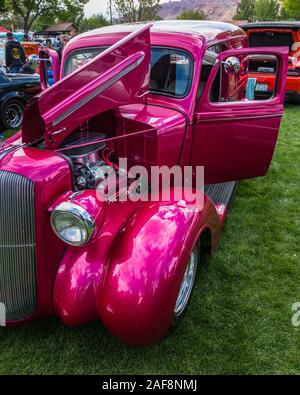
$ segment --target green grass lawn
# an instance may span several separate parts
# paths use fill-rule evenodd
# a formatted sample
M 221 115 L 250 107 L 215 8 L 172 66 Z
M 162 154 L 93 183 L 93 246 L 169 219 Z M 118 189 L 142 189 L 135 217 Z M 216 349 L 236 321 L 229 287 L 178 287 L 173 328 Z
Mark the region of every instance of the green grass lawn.
M 10 131 L 6 131 L 3 133 L 5 138 L 8 138 L 12 136 L 15 132 L 12 130 L 8 130 Z
M 73 329 L 65 327 L 56 318 L 46 319 L 25 327 L 15 328 L 1 328 L 0 347 L 0 374 L 15 374 L 21 373 L 46 374 L 292 374 L 300 374 L 300 328 L 294 328 L 291 323 L 292 312 L 291 307 L 293 303 L 300 301 L 300 263 L 299 258 L 300 222 L 300 127 L 300 106 L 287 106 L 274 159 L 267 177 L 240 182 L 216 255 L 208 261 L 201 273 L 187 316 L 175 333 L 159 344 L 146 349 L 132 348 L 121 343 L 107 332 L 99 322 Z

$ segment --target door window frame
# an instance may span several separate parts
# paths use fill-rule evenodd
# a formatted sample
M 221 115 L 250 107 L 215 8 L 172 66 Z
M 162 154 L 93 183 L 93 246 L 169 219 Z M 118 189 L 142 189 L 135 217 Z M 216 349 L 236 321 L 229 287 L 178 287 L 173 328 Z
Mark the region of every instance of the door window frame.
M 247 48 L 236 49 L 236 48 L 227 50 L 218 55 L 214 65 L 196 107 L 195 113 L 223 110 L 230 108 L 244 109 L 250 106 L 263 107 L 272 105 L 278 103 L 282 100 L 282 93 L 285 89 L 284 79 L 278 77 L 287 73 L 282 72 L 284 65 L 284 59 L 285 55 L 282 50 L 286 47 L 278 47 L 266 48 L 262 47 L 256 48 L 251 48 L 247 47 Z M 247 55 L 264 54 L 276 55 L 278 62 L 278 71 L 275 86 L 275 91 L 273 97 L 265 100 L 241 101 L 219 102 L 211 102 L 209 99 L 211 88 L 220 67 L 220 63 L 230 56 L 241 55 L 243 54 Z M 286 57 L 288 57 L 288 53 L 286 53 Z

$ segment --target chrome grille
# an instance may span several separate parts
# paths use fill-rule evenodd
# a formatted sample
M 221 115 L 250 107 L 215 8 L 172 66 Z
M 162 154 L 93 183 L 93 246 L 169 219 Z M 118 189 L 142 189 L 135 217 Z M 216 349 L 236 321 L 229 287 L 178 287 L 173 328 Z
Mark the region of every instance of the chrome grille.
M 36 304 L 36 278 L 35 235 L 34 212 L 34 185 L 29 179 L 14 173 L 4 171 L 0 171 L 0 302 L 4 303 L 6 307 L 6 321 L 13 321 L 27 318 L 34 312 Z

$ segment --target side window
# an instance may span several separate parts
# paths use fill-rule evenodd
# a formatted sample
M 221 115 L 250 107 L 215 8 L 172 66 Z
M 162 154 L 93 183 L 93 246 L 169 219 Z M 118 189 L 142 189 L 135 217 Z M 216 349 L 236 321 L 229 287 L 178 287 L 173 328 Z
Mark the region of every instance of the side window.
M 192 69 L 193 65 L 191 57 L 183 51 L 170 48 L 154 48 L 151 49 L 151 63 L 150 90 L 155 93 L 155 92 L 169 95 L 177 97 L 182 97 L 186 95 L 190 87 L 192 75 Z
M 209 76 L 215 63 L 217 56 L 227 49 L 226 44 L 217 44 L 208 48 L 205 53 L 202 64 L 200 79 L 198 87 L 197 98 L 197 103 L 201 96 Z M 211 95 L 218 96 L 220 87 L 220 81 L 216 78 L 213 85 Z M 220 79 L 220 72 L 218 76 Z
M 254 55 L 243 55 L 235 57 L 229 57 L 221 63 L 209 96 L 210 102 L 235 102 L 242 101 L 265 100 L 270 99 L 276 95 L 276 84 L 279 61 L 275 55 L 252 54 Z M 218 84 L 218 94 L 216 89 Z
M 214 53 L 219 54 L 220 54 L 227 49 L 227 46 L 225 44 L 221 43 L 222 44 L 216 44 L 208 48 L 210 49 L 206 50 Z

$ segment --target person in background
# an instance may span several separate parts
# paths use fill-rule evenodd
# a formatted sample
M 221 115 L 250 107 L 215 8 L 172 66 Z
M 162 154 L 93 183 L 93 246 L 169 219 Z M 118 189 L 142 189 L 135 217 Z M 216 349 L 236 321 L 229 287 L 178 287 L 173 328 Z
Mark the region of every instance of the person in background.
M 36 67 L 37 67 L 34 61 L 33 56 L 35 55 L 30 55 L 26 60 L 26 62 L 24 66 L 20 69 L 20 73 L 27 74 L 35 74 L 36 72 Z
M 59 58 L 61 59 L 63 51 L 69 40 L 69 37 L 67 35 L 63 35 L 62 39 L 61 40 L 61 46 L 58 51 Z
M 24 36 L 23 40 L 26 42 L 30 42 L 31 40 L 30 36 L 28 35 L 30 34 L 25 33 Z
M 11 73 L 19 73 L 20 70 L 24 65 L 26 61 L 26 58 L 24 49 L 20 43 L 15 40 L 12 32 L 8 32 L 6 36 L 7 37 L 7 41 L 5 47 L 5 53 L 6 65 Z
M 46 39 L 46 48 L 50 49 L 54 49 L 53 48 L 51 39 Z
M 78 33 L 77 30 L 73 29 L 70 31 L 70 40 L 74 38 L 76 36 L 77 36 Z

